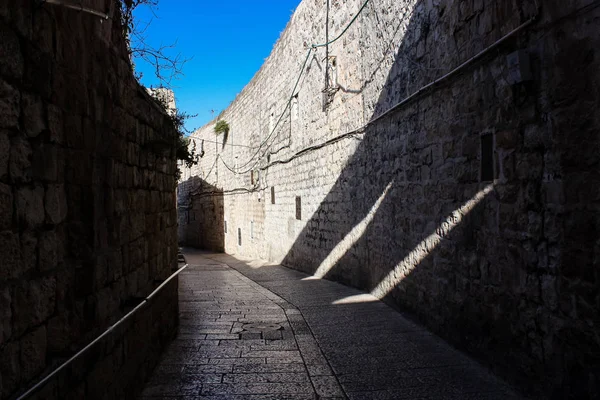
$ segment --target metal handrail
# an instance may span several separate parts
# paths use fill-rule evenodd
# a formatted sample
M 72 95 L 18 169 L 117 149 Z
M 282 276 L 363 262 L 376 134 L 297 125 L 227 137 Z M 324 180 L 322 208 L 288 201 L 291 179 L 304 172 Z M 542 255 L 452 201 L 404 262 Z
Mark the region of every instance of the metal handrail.
M 18 400 L 22 400 L 27 398 L 41 388 L 61 371 L 64 369 L 83 354 L 94 345 L 104 338 L 143 307 L 153 297 L 167 284 L 181 272 L 189 266 L 189 264 L 185 264 L 184 266 L 176 271 L 134 308 L 119 320 L 111 326 L 103 333 L 82 349 L 41 380 L 23 394 L 16 399 Z

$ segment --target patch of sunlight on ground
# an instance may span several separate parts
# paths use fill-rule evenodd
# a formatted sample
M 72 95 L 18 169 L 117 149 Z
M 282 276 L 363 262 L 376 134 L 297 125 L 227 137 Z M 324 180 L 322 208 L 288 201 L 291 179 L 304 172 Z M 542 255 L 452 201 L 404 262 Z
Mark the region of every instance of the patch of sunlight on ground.
M 358 295 L 354 295 L 339 299 L 331 303 L 331 304 L 336 305 L 353 304 L 362 303 L 375 302 L 380 300 L 374 296 L 370 294 L 360 294 Z

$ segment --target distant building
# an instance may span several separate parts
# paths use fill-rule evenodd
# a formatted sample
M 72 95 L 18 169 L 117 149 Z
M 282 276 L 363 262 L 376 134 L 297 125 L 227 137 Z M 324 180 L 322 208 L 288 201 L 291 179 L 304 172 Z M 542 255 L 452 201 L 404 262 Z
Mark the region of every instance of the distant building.
M 157 88 L 146 88 L 147 92 L 152 96 L 160 101 L 167 106 L 166 108 L 170 115 L 174 115 L 176 112 L 176 103 L 175 98 L 174 91 L 170 89 L 162 87 Z

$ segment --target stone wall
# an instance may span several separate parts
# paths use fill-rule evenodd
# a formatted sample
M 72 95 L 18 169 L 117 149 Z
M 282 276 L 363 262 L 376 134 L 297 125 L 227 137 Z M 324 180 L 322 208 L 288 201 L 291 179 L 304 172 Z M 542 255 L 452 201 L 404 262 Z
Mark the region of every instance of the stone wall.
M 176 164 L 173 150 L 176 133 L 170 121 L 133 77 L 117 11 L 112 1 L 97 0 L 83 2 L 91 8 L 113 13 L 114 18 L 107 20 L 52 4 L 15 0 L 5 0 L 0 3 L 0 361 L 0 398 L 4 399 L 32 385 L 44 374 L 95 338 L 146 295 L 177 266 L 175 187 Z M 117 394 L 116 385 L 134 392 L 136 378 L 146 374 L 166 337 L 174 333 L 177 320 L 176 281 L 162 297 L 162 304 L 148 307 L 139 320 L 114 333 L 102 347 L 85 357 L 95 359 L 74 370 L 67 386 L 52 382 L 51 395 L 42 398 L 65 398 L 69 390 L 78 388 L 72 398 L 103 398 L 109 388 Z M 131 383 L 121 379 L 122 375 L 132 377 Z
M 195 246 L 209 250 L 220 252 L 224 251 L 224 238 L 227 230 L 223 216 L 224 202 L 222 191 L 196 177 L 191 177 L 187 179 L 187 184 L 180 186 L 178 196 L 178 213 L 179 225 L 182 229 L 179 230 L 179 240 L 182 244 L 193 243 Z M 197 194 L 194 192 L 202 192 Z
M 600 306 L 599 169 L 600 120 L 596 111 L 600 102 L 599 9 L 591 1 L 387 0 L 371 1 L 343 37 L 329 46 L 331 83 L 325 93 L 325 47 L 312 52 L 295 93 L 291 93 L 310 44 L 325 42 L 325 0 L 305 0 L 300 4 L 261 70 L 220 116 L 232 126 L 226 141 L 213 132 L 214 122 L 195 132 L 197 147 L 205 149 L 200 164 L 184 172 L 180 186 L 180 202 L 209 202 L 207 194 L 195 186 L 192 176 L 220 189 L 224 199 L 223 217 L 229 229 L 224 238 L 225 252 L 272 260 L 300 270 L 360 287 L 416 315 L 424 324 L 459 347 L 465 349 L 524 390 L 544 398 L 591 398 L 600 390 L 600 340 L 597 336 Z M 362 5 L 361 1 L 331 1 L 330 20 L 331 38 L 341 32 Z M 420 90 L 519 27 L 517 33 L 441 83 Z M 198 229 L 192 220 L 181 221 L 180 232 Z M 186 241 L 188 245 L 201 245 L 201 239 Z M 419 94 L 396 107 L 413 93 Z M 538 14 L 533 23 L 520 27 Z

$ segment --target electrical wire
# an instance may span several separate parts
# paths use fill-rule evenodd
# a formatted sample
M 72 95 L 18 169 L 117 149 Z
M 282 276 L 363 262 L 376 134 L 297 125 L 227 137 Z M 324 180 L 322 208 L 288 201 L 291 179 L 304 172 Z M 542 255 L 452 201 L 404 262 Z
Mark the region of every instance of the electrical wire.
M 244 174 L 249 172 L 254 169 L 259 162 L 264 153 L 254 163 L 251 167 L 241 170 L 249 165 L 261 151 L 262 147 L 267 143 L 276 131 L 285 114 L 289 108 L 293 99 L 296 94 L 296 90 L 304 73 L 307 64 L 313 51 L 314 51 L 318 48 L 327 46 L 335 42 L 341 38 L 355 22 L 369 3 L 372 0 L 366 0 L 355 15 L 342 31 L 342 32 L 333 39 L 321 44 L 312 44 L 308 50 L 307 54 L 291 94 L 285 106 L 276 123 L 266 139 L 262 141 L 257 150 L 246 163 L 235 169 L 229 166 L 222 157 L 220 157 L 221 161 L 227 169 L 236 174 Z
M 303 149 L 297 152 L 293 155 L 287 159 L 283 160 L 278 160 L 271 162 L 267 165 L 259 169 L 263 170 L 267 170 L 271 167 L 278 164 L 286 164 L 292 161 L 297 158 L 301 157 L 303 154 L 317 150 L 338 142 L 344 139 L 349 137 L 353 137 L 359 134 L 364 134 L 364 126 L 358 129 L 335 137 L 317 145 L 310 146 Z
M 249 160 L 249 161 L 240 167 L 238 168 L 243 168 L 250 164 L 253 160 L 260 152 L 264 144 L 270 139 L 277 129 L 278 126 L 288 109 L 295 95 L 295 93 L 310 57 L 311 54 L 314 49 L 311 47 L 308 51 L 305 59 L 300 70 L 300 72 L 288 101 L 283 111 L 279 117 L 274 127 L 270 133 L 267 137 L 259 146 L 257 150 Z M 252 170 L 260 160 L 260 157 L 254 165 L 250 168 L 242 172 L 235 170 L 225 163 L 222 157 L 220 157 L 222 162 L 226 168 L 233 172 L 237 174 L 244 174 Z
M 455 75 L 466 67 L 478 60 L 510 38 L 522 30 L 535 22 L 538 18 L 540 14 L 537 14 L 498 40 L 494 43 L 472 57 L 462 63 L 447 73 L 441 76 L 412 93 L 384 112 L 376 117 L 372 118 L 367 125 L 372 124 L 381 119 L 387 116 L 402 106 L 418 97 L 435 86 Z
M 275 161 L 259 169 L 264 170 L 274 165 L 288 163 L 305 153 L 314 150 L 324 147 L 329 144 L 334 143 L 346 137 L 354 134 L 359 130 L 364 129 L 368 126 L 385 117 L 400 107 L 426 91 L 432 87 L 449 78 L 484 55 L 521 30 L 535 22 L 539 16 L 539 9 L 537 14 L 493 44 L 468 60 L 462 63 L 451 71 L 436 79 L 402 100 L 382 114 L 374 118 L 362 127 L 357 130 L 336 137 L 319 145 L 308 147 L 296 153 L 287 160 Z M 246 173 L 253 169 L 256 164 L 256 162 L 253 167 L 243 172 L 236 172 L 239 173 Z M 342 34 L 329 42 L 333 42 L 341 37 Z M 360 10 L 361 12 L 369 1 L 368 0 Z M 236 173 L 235 171 L 225 164 L 230 171 Z M 353 23 L 357 16 L 350 22 Z
M 341 38 L 347 31 L 350 27 L 357 19 L 358 17 L 366 7 L 370 1 L 371 0 L 366 0 L 357 13 L 341 33 L 333 39 L 327 42 L 320 44 L 314 44 L 310 47 L 315 48 L 324 47 L 335 42 Z
M 320 149 L 343 140 L 349 137 L 354 137 L 358 135 L 364 134 L 365 127 L 361 127 L 353 131 L 337 136 L 322 143 L 305 148 L 297 152 L 287 159 L 274 161 L 259 169 L 263 171 L 268 171 L 269 168 L 275 165 L 282 164 L 286 164 L 300 157 L 306 153 Z M 260 189 L 255 187 L 251 189 L 245 188 L 236 188 L 225 191 L 215 191 L 207 192 L 195 191 L 190 193 L 190 196 L 193 196 L 197 198 L 208 197 L 215 195 L 231 195 L 245 193 L 253 193 Z
M 196 140 L 200 140 L 208 143 L 212 143 L 219 144 L 223 145 L 223 142 L 214 141 L 207 139 L 202 138 L 198 136 L 194 136 L 193 134 L 188 136 L 190 138 Z M 238 144 L 227 144 L 226 142 L 225 147 L 229 146 L 236 147 L 242 147 L 252 149 L 256 147 Z
M 537 6 L 537 14 L 493 44 L 470 59 L 462 63 L 454 69 L 421 88 L 398 103 L 382 114 L 376 117 L 360 128 L 342 135 L 338 136 L 320 144 L 302 149 L 286 160 L 278 160 L 260 168 L 261 170 L 265 170 L 274 165 L 288 163 L 308 152 L 316 150 L 337 142 L 349 136 L 356 135 L 359 131 L 363 130 L 368 126 L 385 117 L 400 107 L 439 83 L 456 74 L 456 73 L 480 58 L 490 50 L 498 46 L 507 39 L 526 27 L 530 25 L 538 19 L 540 10 Z M 325 46 L 338 40 L 356 20 L 358 16 L 371 0 L 367 0 L 356 15 L 345 29 L 335 38 L 328 42 L 317 45 L 312 45 L 307 56 L 306 64 L 311 51 L 316 48 Z M 252 167 L 241 172 L 235 170 L 226 164 L 222 157 L 219 156 L 227 169 L 236 174 L 243 174 L 252 170 L 260 160 L 257 160 Z M 278 122 L 278 123 L 290 104 L 292 96 Z M 275 128 L 261 146 L 273 135 Z M 593 2 L 584 7 L 589 7 L 594 5 L 598 2 Z M 253 155 L 252 160 L 260 151 L 259 147 L 259 151 Z M 249 164 L 249 162 L 243 165 L 243 167 Z M 301 75 L 305 66 L 304 64 L 301 73 Z M 299 76 L 297 83 L 301 80 Z
M 253 188 L 249 189 L 239 187 L 241 188 L 236 188 L 224 191 L 218 191 L 218 190 L 207 192 L 198 192 L 190 194 L 192 196 L 196 198 L 200 198 L 218 196 L 224 196 L 240 194 L 254 193 L 259 190 L 257 188 Z
M 272 166 L 280 164 L 286 164 L 305 154 L 325 147 L 338 142 L 346 138 L 360 134 L 364 134 L 364 130 L 370 125 L 386 116 L 390 113 L 409 101 L 413 98 L 423 93 L 425 88 L 429 89 L 439 82 L 448 78 L 454 75 L 461 69 L 469 65 L 474 61 L 480 58 L 491 49 L 496 47 L 504 41 L 526 27 L 537 21 L 541 13 L 541 8 L 535 0 L 536 7 L 538 12 L 530 19 L 500 39 L 490 46 L 441 77 L 435 80 L 401 101 L 390 109 L 356 130 L 337 136 L 320 144 L 304 148 L 285 160 L 276 160 L 259 169 L 266 171 Z M 590 11 L 600 6 L 600 0 L 595 0 L 580 8 L 538 28 L 541 29 L 550 29 L 563 21 L 579 14 L 585 11 Z M 243 189 L 248 192 L 253 192 L 257 189 L 238 188 L 230 190 L 230 194 L 244 193 Z M 210 195 L 215 192 L 211 192 Z

